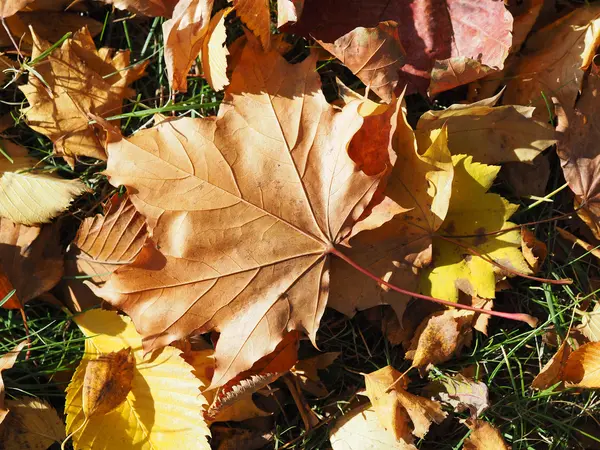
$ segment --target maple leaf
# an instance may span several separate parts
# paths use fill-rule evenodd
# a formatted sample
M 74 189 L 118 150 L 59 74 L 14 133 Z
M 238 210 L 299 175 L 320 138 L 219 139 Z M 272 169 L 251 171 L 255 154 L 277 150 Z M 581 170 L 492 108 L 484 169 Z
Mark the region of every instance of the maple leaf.
M 99 286 L 103 285 L 111 273 L 121 266 L 131 263 L 144 246 L 148 236 L 145 220 L 137 211 L 127 196 L 114 195 L 108 202 L 104 213 L 83 220 L 72 243 L 68 250 L 65 261 L 65 273 L 67 278 L 62 281 L 60 285 L 65 293 L 63 300 L 72 311 L 82 311 L 97 304 L 101 301 L 82 280 L 80 276 L 85 276 L 86 282 Z
M 198 390 L 202 382 L 191 374 L 192 367 L 180 357 L 181 351 L 173 347 L 168 347 L 144 358 L 140 337 L 129 318 L 120 316 L 115 312 L 92 310 L 73 318 L 86 337 L 84 355 L 68 386 L 65 410 L 67 417 L 67 432 L 74 432 L 73 439 L 75 448 L 107 449 L 126 444 L 141 449 L 171 449 L 176 441 L 181 448 L 209 449 L 207 438 L 209 431 L 201 416 L 202 407 L 206 402 Z M 84 383 L 90 364 L 100 364 L 98 370 L 112 377 L 117 375 L 96 361 L 113 353 L 111 367 L 115 367 L 116 352 L 123 352 L 124 348 L 133 355 L 132 377 L 130 390 L 115 397 L 111 403 L 103 404 L 100 396 L 99 402 L 88 404 L 88 417 L 84 415 L 85 402 L 83 393 Z M 110 407 L 113 411 L 104 415 L 102 410 Z M 125 362 L 124 373 L 129 371 Z
M 406 53 L 405 65 L 401 68 L 399 85 L 409 84 L 408 93 L 418 90 L 426 92 L 430 82 L 430 75 L 436 61 L 439 61 L 437 77 L 441 76 L 440 71 L 445 64 L 447 72 L 460 67 L 460 63 L 470 59 L 477 62 L 464 65 L 468 70 L 461 73 L 453 85 L 447 84 L 446 89 L 487 74 L 487 70 L 480 70 L 481 65 L 496 69 L 501 69 L 512 42 L 512 17 L 502 2 L 487 0 L 474 3 L 463 0 L 447 0 L 432 5 L 426 0 L 419 0 L 411 2 L 401 2 L 354 0 L 337 0 L 333 1 L 305 0 L 301 16 L 295 25 L 285 25 L 282 30 L 328 42 L 332 42 L 358 27 L 376 27 L 382 21 L 391 20 L 397 22 L 400 41 Z
M 419 120 L 415 131 L 420 148 L 427 148 L 432 142 L 432 137 L 437 135 L 436 131 L 446 125 L 448 133 L 448 146 L 452 154 L 464 153 L 472 156 L 474 161 L 489 164 L 494 164 L 512 161 L 530 162 L 544 150 L 556 142 L 554 129 L 550 125 L 531 119 L 535 108 L 516 105 L 494 106 L 499 96 L 468 105 L 453 105 L 442 111 L 429 111 L 423 114 Z
M 574 111 L 568 111 L 559 110 L 559 124 L 558 129 L 562 134 L 557 148 L 557 152 L 560 158 L 564 176 L 575 196 L 575 205 L 578 215 L 590 228 L 596 238 L 600 238 L 600 190 L 598 182 L 600 175 L 600 154 L 598 150 L 598 142 L 600 138 L 600 120 L 597 113 L 600 96 L 600 69 L 595 68 L 589 75 L 585 86 Z M 597 26 L 600 31 L 600 16 Z
M 548 116 L 547 98 L 556 97 L 564 108 L 570 108 L 574 105 L 582 85 L 585 71 L 590 65 L 596 48 L 600 42 L 600 6 L 591 4 L 576 10 L 531 35 L 523 49 L 519 61 L 508 74 L 509 78 L 503 100 L 506 104 L 521 104 L 536 107 L 536 118 L 546 121 Z
M 595 389 L 600 388 L 600 342 L 589 342 L 571 353 L 563 367 L 562 378 L 565 382 L 567 386 L 581 387 Z
M 10 219 L 14 222 L 29 225 L 49 222 L 60 213 L 69 207 L 72 200 L 88 190 L 80 180 L 67 180 L 52 174 L 36 172 L 35 167 L 39 162 L 36 158 L 30 157 L 26 149 L 9 141 L 0 140 L 0 144 L 8 157 L 0 159 L 0 189 L 3 195 L 0 199 L 0 216 Z
M 3 450 L 20 450 L 24 449 L 35 450 L 47 449 L 55 442 L 60 442 L 65 436 L 63 421 L 59 417 L 55 409 L 45 401 L 30 397 L 6 401 L 6 406 L 11 410 L 0 428 L 0 441 L 3 445 Z
M 23 348 L 27 345 L 27 341 L 23 341 L 15 346 L 12 351 L 5 354 L 0 357 L 0 425 L 3 422 L 10 410 L 5 406 L 4 402 L 5 394 L 4 381 L 2 377 L 2 372 L 5 370 L 11 369 L 14 365 L 19 354 Z
M 104 48 L 97 50 L 88 30 L 84 28 L 52 52 L 43 63 L 35 66 L 37 75 L 31 74 L 27 85 L 20 87 L 30 104 L 24 111 L 29 126 L 53 140 L 55 153 L 72 159 L 77 156 L 88 156 L 100 159 L 107 159 L 102 145 L 103 139 L 97 135 L 101 129 L 95 125 L 90 125 L 90 113 L 100 116 L 109 115 L 118 115 L 121 111 L 123 99 L 135 93 L 127 86 L 143 75 L 147 62 L 131 66 L 129 51 L 120 51 L 112 55 L 110 49 Z M 32 56 L 34 59 L 51 46 L 34 34 L 34 47 Z
M 413 444 L 413 435 L 422 438 L 426 435 L 432 422 L 441 423 L 446 416 L 438 402 L 414 395 L 406 391 L 407 384 L 401 379 L 402 374 L 389 365 L 374 372 L 365 375 L 366 392 L 381 423 L 385 429 L 393 435 L 396 440 L 402 441 L 406 444 Z
M 15 293 L 2 307 L 7 308 L 19 308 L 30 300 L 52 289 L 59 281 L 63 274 L 63 256 L 56 226 L 32 227 L 16 224 L 5 218 L 0 218 L 0 274 L 7 279 L 11 287 L 15 289 Z
M 480 420 L 468 420 L 466 423 L 472 431 L 469 437 L 465 441 L 463 449 L 466 450 L 509 450 L 509 448 L 504 441 L 499 431 L 487 422 Z
M 532 273 L 520 250 L 521 240 L 519 229 L 495 235 L 486 235 L 486 233 L 513 227 L 507 220 L 519 206 L 511 204 L 499 195 L 487 193 L 500 167 L 476 163 L 471 156 L 457 155 L 452 157 L 454 168 L 454 178 L 449 210 L 444 222 L 433 240 L 433 267 L 423 270 L 421 274 L 422 291 L 434 297 L 457 302 L 459 290 L 467 294 L 484 298 L 495 298 L 496 277 L 510 276 L 514 274 L 491 263 L 492 261 L 510 270 L 523 274 Z M 458 236 L 449 242 L 444 236 Z
M 378 187 L 384 172 L 371 176 L 362 173 L 346 153 L 346 146 L 363 122 L 354 103 L 337 113 L 321 94 L 318 74 L 313 70 L 317 59 L 314 54 L 298 65 L 289 65 L 275 50 L 264 54 L 257 42 L 249 41 L 242 53 L 217 118 L 168 120 L 125 139 L 113 135 L 107 149 L 109 156 L 107 173 L 112 184 L 128 186 L 133 203 L 146 218 L 161 254 L 145 247 L 134 263 L 116 271 L 98 294 L 131 316 L 143 336 L 146 349 L 158 348 L 192 333 L 215 329 L 221 333 L 216 349 L 215 387 L 224 383 L 272 351 L 287 330 L 301 329 L 314 340 L 327 301 L 330 258 L 335 245 L 350 234 L 352 226 L 364 211 Z M 173 194 L 182 201 L 173 203 Z
M 393 94 L 399 79 L 399 71 L 404 63 L 404 51 L 398 33 L 397 24 L 393 22 L 384 22 L 373 28 L 358 27 L 349 33 L 339 38 L 332 43 L 318 41 L 324 48 L 337 58 L 357 76 L 364 84 L 384 101 L 390 103 L 393 98 Z
M 367 403 L 350 411 L 336 421 L 330 432 L 330 442 L 333 450 L 416 450 L 415 446 L 395 439 L 391 433 L 386 432 L 379 420 L 379 419 L 374 407 Z

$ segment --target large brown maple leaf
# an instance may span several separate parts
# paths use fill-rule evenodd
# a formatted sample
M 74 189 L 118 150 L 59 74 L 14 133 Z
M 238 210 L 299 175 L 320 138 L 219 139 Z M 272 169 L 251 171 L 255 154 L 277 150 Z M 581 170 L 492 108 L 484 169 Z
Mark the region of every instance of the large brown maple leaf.
M 321 91 L 315 54 L 295 66 L 288 63 L 275 51 L 264 52 L 252 38 L 242 53 L 217 118 L 166 120 L 129 138 L 111 135 L 107 173 L 112 184 L 127 186 L 133 203 L 147 218 L 156 248 L 148 245 L 131 265 L 116 270 L 98 294 L 131 316 L 149 351 L 195 332 L 216 330 L 222 333 L 216 347 L 216 368 L 213 385 L 222 385 L 274 349 L 288 330 L 303 330 L 313 341 L 328 299 L 330 256 L 339 242 L 352 235 L 352 227 L 365 210 L 390 168 L 386 167 L 374 175 L 366 175 L 348 155 L 347 146 L 364 121 L 357 111 L 359 102 L 352 102 L 339 111 L 329 105 Z

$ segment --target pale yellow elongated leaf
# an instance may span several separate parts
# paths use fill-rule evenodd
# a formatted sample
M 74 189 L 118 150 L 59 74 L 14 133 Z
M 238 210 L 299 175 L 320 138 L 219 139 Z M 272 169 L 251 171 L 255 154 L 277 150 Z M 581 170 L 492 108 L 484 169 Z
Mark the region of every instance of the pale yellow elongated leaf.
M 48 222 L 68 208 L 74 198 L 87 191 L 86 187 L 80 180 L 68 180 L 52 174 L 39 173 L 34 170 L 38 160 L 29 156 L 25 148 L 7 141 L 2 141 L 2 146 L 13 162 L 3 157 L 0 161 L 0 216 L 7 218 L 14 222 L 29 225 Z
M 202 44 L 201 57 L 203 73 L 205 78 L 211 87 L 216 91 L 222 90 L 229 82 L 227 75 L 227 58 L 229 52 L 225 44 L 226 38 L 225 18 L 233 8 L 226 8 L 217 12 L 210 22 Z
M 16 400 L 8 400 L 6 404 L 10 411 L 0 430 L 0 441 L 3 450 L 45 450 L 56 441 L 60 441 L 65 438 L 64 424 L 53 407 L 43 400 L 29 397 Z
M 581 332 L 591 341 L 596 342 L 600 342 L 600 302 L 597 303 L 592 311 L 584 313 L 582 320 L 582 324 L 580 328 Z
M 155 450 L 179 448 L 184 449 L 210 449 L 207 439 L 209 430 L 202 417 L 203 405 L 207 403 L 199 390 L 203 383 L 191 373 L 193 368 L 181 358 L 181 350 L 170 346 L 144 357 L 141 339 L 130 319 L 115 312 L 93 310 L 75 317 L 76 322 L 87 337 L 84 356 L 68 387 L 65 410 L 67 417 L 67 433 L 83 428 L 72 436 L 75 449 L 92 448 L 96 450 L 121 448 L 150 449 Z M 131 390 L 120 405 L 106 415 L 90 416 L 87 424 L 83 427 L 82 393 L 84 377 L 87 365 L 99 355 L 118 351 L 131 346 L 135 361 L 135 367 Z

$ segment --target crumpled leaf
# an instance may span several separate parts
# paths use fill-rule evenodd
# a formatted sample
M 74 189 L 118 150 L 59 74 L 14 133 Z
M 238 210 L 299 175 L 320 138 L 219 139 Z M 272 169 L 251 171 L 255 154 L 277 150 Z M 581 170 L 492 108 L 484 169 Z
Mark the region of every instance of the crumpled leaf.
M 600 41 L 600 6 L 591 4 L 578 8 L 568 15 L 545 27 L 529 37 L 521 53 L 521 58 L 509 74 L 503 101 L 507 104 L 518 104 L 536 107 L 535 117 L 544 121 L 549 120 L 548 100 L 555 96 L 565 109 L 573 107 L 583 82 L 584 72 L 589 66 Z
M 87 156 L 106 160 L 103 144 L 102 129 L 96 125 L 89 125 L 90 113 L 99 116 L 120 115 L 123 99 L 135 93 L 127 86 L 143 75 L 147 62 L 127 68 L 130 64 L 130 56 L 128 51 L 120 51 L 113 54 L 109 48 L 96 49 L 89 31 L 84 28 L 67 40 L 41 63 L 34 67 L 43 81 L 31 72 L 28 85 L 20 86 L 30 105 L 24 111 L 28 125 L 36 131 L 45 135 L 53 141 L 55 153 L 71 159 L 77 156 Z M 34 47 L 32 57 L 36 58 L 51 45 L 34 34 Z
M 25 148 L 5 140 L 0 140 L 0 145 L 12 161 L 5 157 L 0 159 L 0 215 L 17 223 L 31 225 L 49 222 L 63 211 L 68 208 L 73 199 L 88 190 L 80 180 L 68 180 L 49 173 L 39 173 L 34 169 L 40 160 L 29 156 Z
M 5 354 L 0 357 L 0 424 L 3 422 L 9 412 L 9 410 L 4 401 L 5 395 L 4 381 L 2 377 L 2 372 L 5 370 L 11 369 L 14 365 L 19 354 L 23 348 L 27 345 L 27 341 L 23 341 L 17 345 L 9 352 Z
M 586 337 L 593 342 L 600 342 L 600 302 L 597 302 L 592 311 L 583 313 L 582 318 L 582 324 L 578 328 L 583 334 Z
M 111 449 L 118 445 L 127 445 L 141 449 L 171 449 L 175 441 L 180 448 L 210 449 L 207 439 L 209 435 L 208 426 L 203 422 L 201 412 L 206 399 L 197 391 L 202 386 L 201 381 L 192 375 L 192 367 L 181 358 L 181 351 L 173 347 L 167 347 L 146 357 L 143 354 L 141 339 L 130 319 L 114 312 L 95 309 L 73 317 L 86 337 L 84 355 L 67 389 L 65 412 L 67 416 L 67 433 L 78 429 L 84 421 L 82 395 L 84 378 L 88 365 L 100 355 L 117 352 L 130 347 L 135 360 L 131 390 L 121 404 L 109 414 L 89 416 L 87 425 L 72 436 L 75 448 L 87 448 L 102 449 Z M 174 436 L 173 429 L 178 430 Z
M 480 420 L 468 420 L 467 424 L 472 431 L 468 438 L 464 442 L 463 450 L 509 450 L 509 448 L 504 441 L 499 431 L 487 422 Z
M 446 125 L 448 132 L 448 146 L 452 154 L 467 154 L 473 157 L 474 161 L 487 164 L 494 164 L 513 161 L 530 162 L 545 149 L 556 143 L 555 132 L 550 125 L 531 119 L 535 108 L 516 105 L 496 106 L 487 104 L 485 99 L 469 105 L 455 104 L 442 111 L 428 111 L 421 116 L 415 131 L 420 148 L 427 148 L 432 143 L 432 137 L 437 135 L 436 131 Z
M 495 298 L 496 277 L 514 276 L 512 274 L 487 261 L 492 260 L 504 267 L 523 274 L 530 274 L 531 270 L 527 264 L 520 249 L 521 239 L 519 230 L 490 235 L 484 234 L 515 226 L 508 219 L 519 206 L 510 203 L 499 195 L 487 193 L 499 171 L 499 167 L 476 163 L 471 156 L 461 155 L 454 155 L 452 159 L 454 164 L 454 178 L 449 210 L 445 220 L 439 230 L 439 235 L 454 236 L 454 242 L 450 242 L 440 237 L 433 237 L 433 266 L 421 271 L 421 287 L 423 292 L 431 296 L 457 302 L 459 290 L 469 295 L 485 298 Z M 476 256 L 472 251 L 485 257 Z
M 30 300 L 52 289 L 61 279 L 64 269 L 62 249 L 60 245 L 57 227 L 48 225 L 41 227 L 29 227 L 24 225 L 16 224 L 5 218 L 0 218 L 0 274 L 6 277 L 15 290 L 15 294 L 2 307 L 11 309 L 20 307 Z
M 405 54 L 398 33 L 397 24 L 393 22 L 383 22 L 373 28 L 358 27 L 331 43 L 318 41 L 325 49 L 337 58 L 349 69 L 371 90 L 385 102 L 390 103 L 399 79 L 399 71 L 404 63 Z
M 15 14 L 19 11 L 23 9 L 28 4 L 34 0 L 0 0 L 0 18 L 6 18 L 11 16 Z
M 414 440 L 413 435 L 422 438 L 426 435 L 432 422 L 441 423 L 446 416 L 439 403 L 428 399 L 411 394 L 405 390 L 408 384 L 402 380 L 398 381 L 402 374 L 389 365 L 374 372 L 365 375 L 366 392 L 381 423 L 385 429 L 393 435 L 395 439 L 406 444 L 412 444 Z M 395 383 L 394 387 L 387 391 Z
M 563 371 L 563 381 L 569 386 L 597 389 L 600 388 L 600 342 L 590 342 L 573 351 L 568 358 Z
M 595 67 L 588 76 L 586 84 L 575 108 L 572 112 L 568 109 L 559 111 L 559 119 L 558 130 L 563 133 L 557 147 L 557 152 L 560 158 L 564 176 L 575 196 L 575 207 L 580 218 L 589 226 L 596 238 L 600 238 L 600 184 L 598 180 L 600 176 L 600 153 L 598 149 L 598 143 L 600 139 L 600 119 L 597 112 L 600 99 L 600 68 Z M 600 8 L 597 27 L 600 31 Z
M 417 329 L 406 352 L 405 357 L 413 361 L 413 367 L 426 368 L 449 360 L 460 353 L 464 345 L 469 345 L 472 338 L 472 325 L 474 313 L 470 311 L 452 309 L 432 314 L 421 323 Z
M 211 13 L 213 6 L 213 0 L 180 0 L 175 7 L 172 18 L 164 22 L 162 26 L 164 42 L 164 54 L 169 83 L 173 91 L 187 92 L 187 74 L 202 48 L 204 37 L 209 27 Z
M 53 407 L 43 400 L 30 397 L 14 400 L 7 400 L 6 404 L 10 412 L 0 427 L 0 440 L 3 450 L 47 450 L 53 443 L 62 441 L 65 437 L 64 424 Z
M 382 21 L 392 20 L 398 23 L 398 31 L 401 43 L 406 53 L 405 65 L 401 69 L 400 87 L 407 83 L 409 94 L 417 90 L 425 93 L 429 87 L 431 71 L 435 62 L 439 61 L 437 77 L 440 78 L 440 71 L 445 64 L 451 71 L 451 64 L 455 66 L 458 60 L 468 58 L 478 62 L 477 71 L 481 65 L 496 69 L 501 69 L 512 42 L 512 17 L 502 2 L 490 0 L 474 2 L 462 0 L 447 0 L 433 4 L 427 0 L 417 0 L 409 2 L 370 1 L 364 0 L 305 0 L 301 16 L 294 26 L 286 25 L 283 30 L 331 43 L 357 27 L 375 27 Z M 486 70 L 469 72 L 460 75 L 464 81 L 472 81 L 477 76 L 485 76 Z
M 395 439 L 392 434 L 387 432 L 382 426 L 374 407 L 367 403 L 350 411 L 336 421 L 330 432 L 330 442 L 333 450 L 416 450 L 415 446 Z
M 265 50 L 269 50 L 271 42 L 270 27 L 270 7 L 269 0 L 229 0 L 232 1 L 237 15 L 241 20 L 257 37 Z
M 544 366 L 532 382 L 531 387 L 535 389 L 543 390 L 555 385 L 558 383 L 563 381 L 565 366 L 571 353 L 571 347 L 568 343 L 568 339 L 565 338 L 555 354 Z
M 536 238 L 534 233 L 522 226 L 521 231 L 521 247 L 523 255 L 533 272 L 537 272 L 547 256 L 547 248 L 546 244 Z
M 136 14 L 153 17 L 161 16 L 166 17 L 171 17 L 174 9 L 179 0 L 98 0 L 111 5 L 118 9 L 127 10 Z
M 219 386 L 251 367 L 256 360 L 272 352 L 287 330 L 304 330 L 313 341 L 327 301 L 330 249 L 351 233 L 352 224 L 364 213 L 384 174 L 365 175 L 348 156 L 345 149 L 363 121 L 354 103 L 337 112 L 321 94 L 315 54 L 298 64 L 290 65 L 275 50 L 264 54 L 257 42 L 249 40 L 235 69 L 217 118 L 169 120 L 126 139 L 111 136 L 107 174 L 112 184 L 128 186 L 133 204 L 147 219 L 160 253 L 146 246 L 133 264 L 116 270 L 98 295 L 127 312 L 143 335 L 146 349 L 158 348 L 187 335 L 215 329 L 221 333 L 215 352 L 216 366 L 213 387 Z M 158 177 L 148 179 L 149 170 Z
M 84 219 L 79 228 L 76 237 L 70 245 L 65 261 L 65 272 L 67 279 L 62 280 L 61 285 L 65 294 L 62 299 L 72 311 L 82 311 L 99 303 L 101 299 L 95 295 L 86 283 L 90 282 L 97 286 L 101 286 L 117 268 L 132 262 L 143 247 L 148 237 L 145 220 L 137 211 L 127 196 L 114 195 L 108 202 L 104 213 Z
M 434 390 L 440 401 L 453 407 L 456 412 L 462 412 L 469 409 L 472 418 L 476 418 L 490 407 L 488 389 L 485 383 L 475 381 L 464 376 L 459 373 L 451 377 L 446 377 L 428 386 L 428 390 Z
M 303 390 L 317 397 L 326 397 L 329 393 L 325 386 L 321 381 L 319 377 L 318 371 L 328 368 L 340 354 L 340 352 L 327 352 L 310 358 L 299 361 L 291 368 L 290 372 L 296 379 Z

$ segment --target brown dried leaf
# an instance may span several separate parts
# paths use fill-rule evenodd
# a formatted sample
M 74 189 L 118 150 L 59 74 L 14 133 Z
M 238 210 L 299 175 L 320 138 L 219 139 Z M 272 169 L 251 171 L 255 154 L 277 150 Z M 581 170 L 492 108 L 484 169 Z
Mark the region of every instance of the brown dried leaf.
M 340 354 L 340 352 L 328 352 L 306 359 L 297 362 L 291 369 L 291 373 L 296 379 L 303 390 L 317 397 L 324 397 L 329 394 L 328 390 L 319 378 L 318 370 L 323 370 L 330 366 Z
M 544 366 L 532 382 L 531 387 L 534 389 L 544 390 L 558 383 L 563 381 L 565 366 L 571 353 L 571 347 L 568 343 L 568 339 L 565 338 L 555 354 Z
M 13 15 L 27 6 L 30 3 L 34 0 L 0 0 L 0 18 L 4 19 Z
M 440 401 L 453 407 L 456 412 L 464 412 L 468 407 L 472 418 L 476 418 L 482 414 L 490 406 L 488 393 L 488 389 L 485 383 L 473 381 L 460 374 L 457 374 L 451 377 L 446 377 L 439 381 L 433 382 L 425 388 L 429 392 L 433 392 Z
M 318 41 L 324 48 L 337 58 L 349 69 L 371 90 L 385 102 L 390 103 L 393 99 L 394 94 L 399 78 L 399 71 L 404 63 L 404 51 L 398 33 L 397 24 L 393 22 L 382 22 L 377 27 L 371 28 L 358 27 L 345 35 L 330 43 Z
M 128 67 L 130 63 L 129 51 L 121 51 L 111 54 L 111 50 L 107 48 L 96 49 L 89 31 L 84 28 L 68 39 L 48 56 L 43 64 L 36 65 L 36 72 L 40 75 L 30 74 L 28 85 L 20 86 L 30 105 L 24 112 L 30 127 L 53 140 L 55 153 L 70 158 L 78 156 L 88 156 L 106 160 L 100 128 L 96 125 L 89 125 L 90 113 L 100 116 L 111 116 L 121 113 L 123 99 L 134 94 L 128 85 L 143 75 L 147 62 Z M 32 57 L 35 58 L 51 46 L 34 34 L 34 47 Z
M 10 410 L 4 405 L 5 393 L 4 382 L 2 376 L 2 372 L 13 367 L 19 354 L 23 348 L 27 345 L 27 341 L 22 341 L 9 352 L 0 357 L 0 424 L 3 422 Z
M 528 197 L 532 196 L 543 197 L 546 193 L 546 187 L 550 178 L 551 172 L 549 158 L 550 154 L 540 154 L 529 164 L 524 164 L 517 162 L 511 162 L 504 164 L 502 169 L 501 174 L 515 194 L 520 197 Z
M 581 387 L 595 389 L 600 388 L 600 342 L 590 342 L 580 347 L 571 353 L 564 367 L 563 376 L 563 381 L 569 386 Z
M 108 147 L 109 158 L 107 173 L 113 185 L 127 185 L 133 203 L 147 219 L 160 253 L 146 246 L 133 264 L 115 271 L 99 295 L 128 313 L 144 337 L 145 349 L 161 347 L 187 335 L 216 329 L 221 335 L 216 347 L 216 371 L 212 387 L 223 385 L 273 350 L 288 330 L 304 330 L 314 340 L 327 301 L 330 253 L 332 246 L 346 238 L 375 193 L 385 172 L 369 176 L 363 173 L 347 155 L 346 146 L 364 121 L 352 103 L 339 112 L 324 100 L 313 55 L 295 66 L 288 63 L 275 51 L 264 53 L 256 41 L 249 40 L 235 69 L 217 118 L 168 120 L 123 140 L 117 135 Z M 148 171 L 158 175 L 149 180 Z
M 269 50 L 270 46 L 270 7 L 269 0 L 232 0 L 236 13 L 241 20 L 258 38 L 265 50 Z
M 114 6 L 116 9 L 127 10 L 133 13 L 153 17 L 161 16 L 166 17 L 171 17 L 174 9 L 179 0 L 98 0 L 100 1 Z
M 225 18 L 233 8 L 225 8 L 214 15 L 210 22 L 205 36 L 203 40 L 200 56 L 202 62 L 203 76 L 209 84 L 215 91 L 219 91 L 225 88 L 229 83 L 229 79 L 227 75 L 227 58 L 229 51 L 225 45 L 226 39 Z
M 289 23 L 293 23 L 297 22 L 302 13 L 302 11 L 304 4 L 304 0 L 278 0 L 277 4 L 278 10 L 278 14 L 277 27 L 279 28 Z
M 536 238 L 534 233 L 524 227 L 521 227 L 521 244 L 524 258 L 534 272 L 537 272 L 547 256 L 547 248 L 546 244 Z
M 488 423 L 482 420 L 468 420 L 467 424 L 472 431 L 469 437 L 464 443 L 463 450 L 509 450 L 500 433 L 497 429 Z

